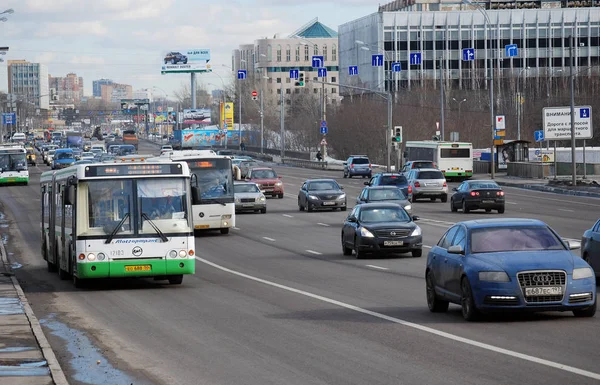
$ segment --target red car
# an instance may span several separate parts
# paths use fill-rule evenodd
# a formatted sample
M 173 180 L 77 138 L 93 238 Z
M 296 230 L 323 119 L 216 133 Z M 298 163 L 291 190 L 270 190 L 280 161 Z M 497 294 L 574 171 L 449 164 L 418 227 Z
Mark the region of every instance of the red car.
M 284 198 L 284 189 L 282 181 L 280 176 L 277 176 L 276 172 L 273 169 L 264 167 L 266 168 L 252 168 L 248 173 L 246 180 L 256 183 L 259 187 L 264 195 L 278 196 L 280 198 Z

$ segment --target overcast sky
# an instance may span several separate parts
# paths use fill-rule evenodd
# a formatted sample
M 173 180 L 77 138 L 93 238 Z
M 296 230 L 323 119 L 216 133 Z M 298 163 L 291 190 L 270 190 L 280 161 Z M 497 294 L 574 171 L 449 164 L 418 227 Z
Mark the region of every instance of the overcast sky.
M 213 70 L 226 80 L 231 79 L 231 71 L 221 65 L 231 66 L 231 52 L 241 44 L 252 43 L 256 38 L 271 37 L 277 33 L 290 34 L 316 17 L 324 24 L 336 30 L 340 24 L 377 12 L 379 1 L 371 0 L 318 1 L 266 0 L 242 0 L 222 2 L 199 0 L 1 0 L 0 12 L 12 7 L 15 12 L 6 16 L 9 20 L 0 23 L 0 46 L 9 46 L 10 50 L 0 65 L 0 90 L 7 92 L 7 60 L 23 59 L 46 64 L 50 75 L 61 76 L 73 71 L 84 78 L 86 96 L 92 94 L 92 80 L 108 78 L 120 83 L 131 84 L 134 89 L 158 87 L 165 91 L 155 91 L 156 96 L 166 93 L 170 95 L 185 82 L 189 82 L 189 74 L 160 74 L 162 54 L 169 50 L 210 48 Z M 208 89 L 221 88 L 221 80 L 215 74 L 202 74 L 197 77 Z

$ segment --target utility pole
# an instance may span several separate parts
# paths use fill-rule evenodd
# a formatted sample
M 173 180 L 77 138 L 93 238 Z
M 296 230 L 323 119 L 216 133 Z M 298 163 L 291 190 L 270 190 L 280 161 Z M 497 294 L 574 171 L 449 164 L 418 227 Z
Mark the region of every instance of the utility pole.
M 574 70 L 573 66 L 574 54 L 574 34 L 569 38 L 570 44 L 570 61 L 569 65 L 570 71 L 570 109 L 571 131 L 571 146 L 572 168 L 572 185 L 576 186 L 577 179 L 576 160 L 576 147 L 575 124 L 575 116 L 574 93 Z
M 196 73 L 191 72 L 191 109 L 196 109 Z
M 280 84 L 280 133 L 281 137 L 280 141 L 281 147 L 280 154 L 282 163 L 285 156 L 285 107 L 284 100 L 283 79 Z
M 239 99 L 238 116 L 239 134 L 238 132 L 239 140 L 239 146 L 241 146 L 242 140 L 242 89 L 241 80 L 238 80 L 239 88 L 239 93 L 238 91 Z
M 322 114 L 321 114 L 323 123 L 324 122 L 326 122 L 326 100 L 325 87 L 325 83 L 322 83 L 322 87 L 321 91 L 322 97 L 322 102 L 321 106 Z M 323 144 L 322 147 L 322 154 L 323 158 L 324 162 L 327 156 L 327 144 Z M 327 134 L 323 134 L 323 139 L 325 139 Z
M 260 98 L 260 119 L 261 133 L 261 137 L 260 142 L 261 140 L 260 149 L 262 155 L 264 152 L 264 98 L 263 94 L 265 88 L 261 87 Z
M 441 56 L 440 55 L 439 62 L 439 66 L 440 70 L 439 74 L 440 82 L 440 105 L 441 117 L 440 121 L 441 141 L 444 141 L 445 137 L 444 136 L 444 129 L 445 125 L 444 118 L 445 113 L 444 112 L 444 95 L 443 72 L 443 61 Z

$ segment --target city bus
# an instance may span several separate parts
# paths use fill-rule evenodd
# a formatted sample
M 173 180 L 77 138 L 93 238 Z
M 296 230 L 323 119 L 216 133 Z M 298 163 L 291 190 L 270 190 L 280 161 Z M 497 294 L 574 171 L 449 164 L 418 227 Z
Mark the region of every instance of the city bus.
M 23 145 L 13 143 L 11 144 L 6 144 L 0 145 L 0 184 L 22 184 L 27 185 L 29 182 L 29 174 L 26 157 L 27 155 L 27 151 Z
M 235 209 L 233 181 L 241 179 L 238 166 L 233 166 L 230 157 L 217 155 L 213 150 L 175 150 L 166 152 L 148 161 L 175 162 L 186 161 L 190 169 L 191 179 L 193 214 L 193 222 L 195 233 L 208 230 L 219 230 L 221 234 L 228 234 L 231 228 L 235 226 Z
M 181 284 L 185 274 L 195 274 L 195 242 L 191 218 L 190 179 L 189 168 L 185 162 L 160 163 L 142 162 L 120 162 L 75 165 L 61 170 L 44 172 L 40 178 L 42 223 L 41 230 L 42 255 L 50 271 L 57 271 L 61 279 L 71 279 L 76 287 L 82 287 L 92 279 L 103 278 L 151 277 L 157 280 L 168 280 L 170 284 Z
M 405 157 L 407 161 L 426 160 L 433 161 L 438 169 L 443 172 L 447 180 L 453 179 L 462 180 L 471 178 L 473 174 L 472 144 L 464 142 L 420 141 L 407 141 L 405 144 Z

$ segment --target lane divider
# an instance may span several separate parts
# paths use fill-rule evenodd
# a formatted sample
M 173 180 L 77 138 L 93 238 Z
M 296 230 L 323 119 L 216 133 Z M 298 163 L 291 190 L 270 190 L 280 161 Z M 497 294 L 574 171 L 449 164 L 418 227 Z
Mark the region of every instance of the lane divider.
M 390 269 L 374 265 L 367 265 L 365 266 L 380 270 L 388 270 Z

